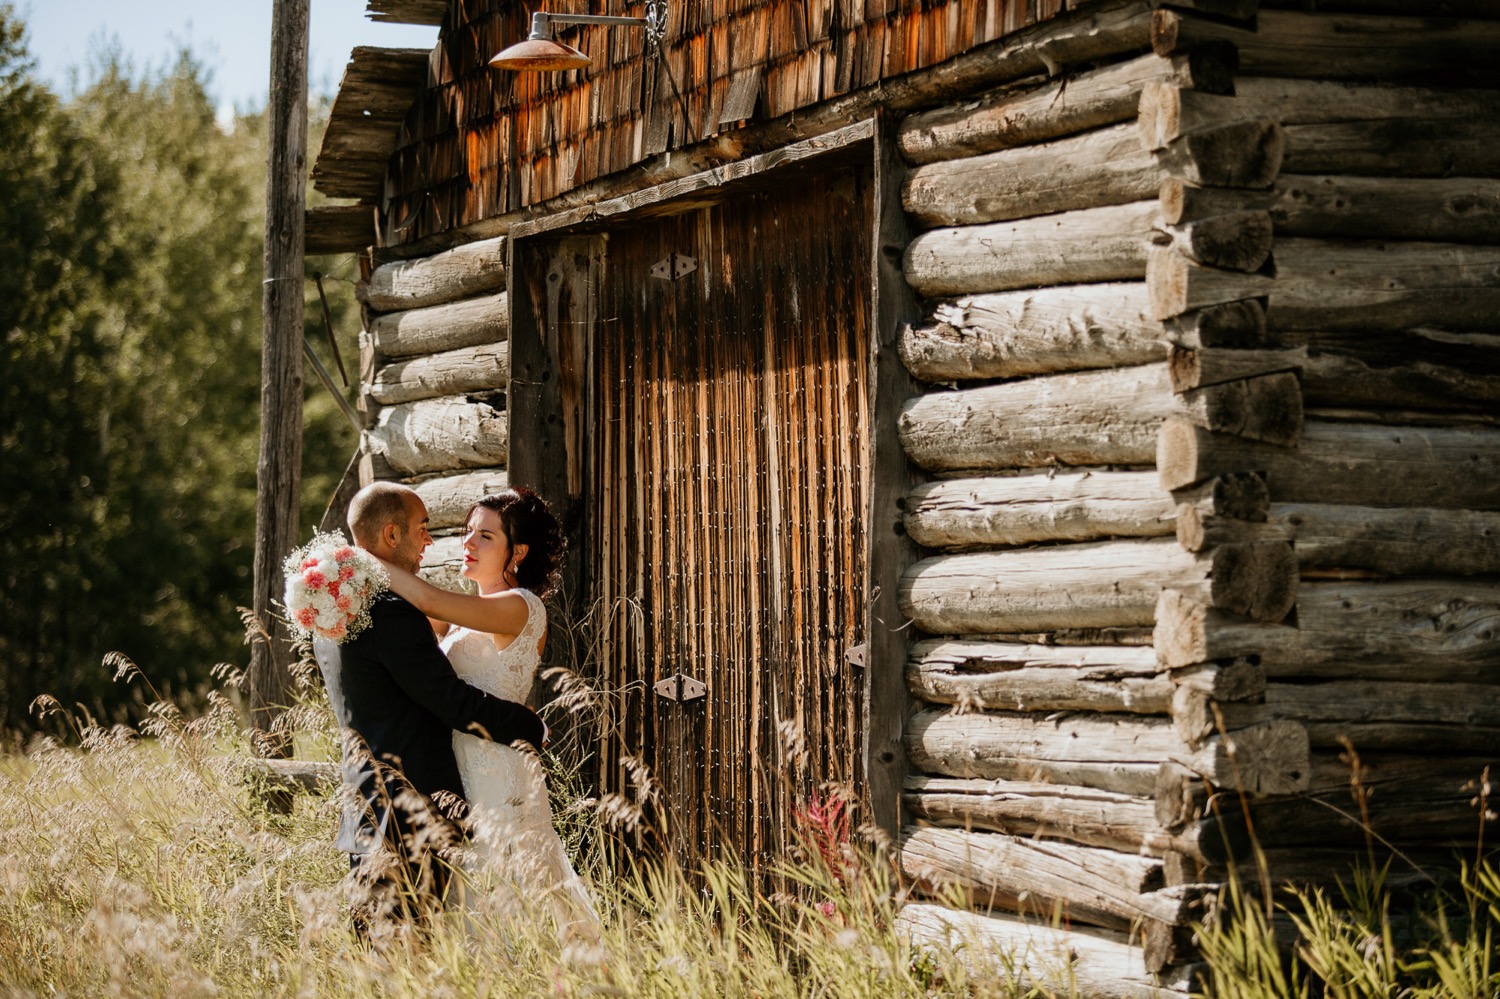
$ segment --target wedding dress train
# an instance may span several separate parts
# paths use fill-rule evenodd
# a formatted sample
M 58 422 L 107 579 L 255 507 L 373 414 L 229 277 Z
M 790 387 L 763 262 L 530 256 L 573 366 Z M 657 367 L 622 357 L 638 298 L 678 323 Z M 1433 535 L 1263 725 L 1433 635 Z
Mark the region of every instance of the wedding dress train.
M 561 928 L 573 935 L 597 936 L 600 920 L 587 892 L 569 860 L 553 826 L 548 794 L 540 762 L 533 756 L 470 734 L 454 733 L 453 746 L 473 821 L 473 861 L 468 867 L 470 904 L 524 917 L 539 903 L 548 906 Z M 540 661 L 540 645 L 546 629 L 546 611 L 540 598 L 526 589 L 516 589 L 528 605 L 527 625 L 503 651 L 497 648 L 491 635 L 453 626 L 441 643 L 457 673 L 468 682 L 497 697 L 521 703 L 527 701 Z

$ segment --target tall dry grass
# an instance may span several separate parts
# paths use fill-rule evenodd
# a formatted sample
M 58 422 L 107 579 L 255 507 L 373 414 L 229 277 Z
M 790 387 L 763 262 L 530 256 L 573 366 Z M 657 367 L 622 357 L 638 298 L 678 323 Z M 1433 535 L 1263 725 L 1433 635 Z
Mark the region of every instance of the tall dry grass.
M 849 839 L 851 817 L 835 796 L 808 803 L 798 821 L 800 846 L 770 881 L 790 888 L 767 896 L 762 879 L 730 856 L 707 859 L 692 870 L 595 849 L 576 856 L 605 923 L 597 948 L 569 944 L 544 907 L 517 914 L 477 907 L 376 952 L 354 938 L 342 888 L 348 860 L 331 847 L 337 807 L 332 787 L 294 797 L 288 814 L 267 810 L 264 791 L 244 776 L 251 746 L 232 698 L 216 693 L 206 714 L 189 720 L 161 699 L 142 730 L 103 727 L 72 715 L 73 743 L 38 741 L 27 753 L 0 757 L 0 997 L 445 996 L 837 997 L 1064 996 L 1075 994 L 1063 967 L 1056 983 L 1023 983 L 1004 969 L 1025 967 L 1023 956 L 984 954 L 977 971 L 965 962 L 965 947 L 916 950 L 891 929 L 904 895 L 890 866 Z M 1374 871 L 1355 876 L 1342 898 L 1316 892 L 1280 896 L 1269 911 L 1262 896 L 1236 888 L 1224 918 L 1200 931 L 1213 995 L 1225 997 L 1500 997 L 1500 873 L 1481 842 L 1457 885 L 1399 911 Z M 610 826 L 641 820 L 634 802 L 617 796 L 601 804 L 584 798 L 576 756 L 553 761 L 554 812 L 570 849 L 607 840 Z M 283 719 L 301 758 L 334 760 L 337 740 L 320 692 L 305 684 L 308 696 Z M 1488 788 L 1475 790 L 1480 813 L 1489 810 Z M 131 664 L 121 661 L 121 674 L 144 682 Z M 1300 943 L 1287 939 L 1288 921 L 1300 931 Z M 61 711 L 43 698 L 40 710 Z
M 102 727 L 67 713 L 77 744 L 38 741 L 26 754 L 0 758 L 0 996 L 158 996 L 180 999 L 215 996 L 661 996 L 854 997 L 1040 994 L 994 976 L 974 977 L 950 954 L 916 952 L 890 931 L 901 897 L 890 868 L 829 833 L 838 816 L 812 816 L 806 849 L 780 872 L 797 890 L 768 898 L 755 887 L 762 882 L 731 857 L 711 859 L 689 872 L 666 863 L 611 861 L 601 851 L 577 858 L 605 922 L 597 949 L 566 944 L 544 907 L 518 915 L 476 910 L 446 917 L 428 932 L 373 951 L 352 934 L 342 887 L 348 860 L 331 847 L 337 812 L 333 788 L 295 796 L 289 814 L 271 812 L 242 766 L 252 749 L 232 699 L 220 694 L 204 716 L 189 720 L 161 702 L 142 731 Z M 287 725 L 302 758 L 334 760 L 336 735 L 318 694 L 289 713 Z M 600 810 L 564 800 L 555 805 L 571 844 L 603 838 Z M 44 699 L 41 710 L 61 710 Z
M 1386 884 L 1392 858 L 1400 848 L 1381 840 L 1364 820 L 1368 859 L 1334 880 L 1334 888 L 1275 888 L 1268 883 L 1248 886 L 1232 876 L 1221 916 L 1197 931 L 1197 941 L 1207 962 L 1206 991 L 1219 999 L 1500 999 L 1500 857 L 1485 836 L 1496 820 L 1488 768 L 1472 782 L 1476 832 L 1472 855 L 1457 859 L 1454 870 L 1430 871 L 1425 888 L 1393 890 Z M 1346 741 L 1344 758 L 1351 768 L 1351 788 L 1362 815 L 1366 814 L 1359 756 Z M 1265 879 L 1265 856 L 1252 843 L 1253 862 Z

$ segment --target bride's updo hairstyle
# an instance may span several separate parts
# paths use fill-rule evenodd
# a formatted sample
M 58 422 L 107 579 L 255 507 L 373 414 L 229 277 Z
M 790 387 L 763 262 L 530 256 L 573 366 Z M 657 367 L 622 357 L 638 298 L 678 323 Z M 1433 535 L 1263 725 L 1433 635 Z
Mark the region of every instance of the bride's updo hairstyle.
M 528 552 L 515 572 L 517 585 L 542 597 L 550 595 L 560 584 L 562 564 L 567 551 L 567 538 L 545 499 L 529 488 L 518 486 L 484 496 L 472 506 L 465 518 L 465 522 L 481 507 L 499 514 L 503 530 L 512 548 L 521 544 L 528 545 Z

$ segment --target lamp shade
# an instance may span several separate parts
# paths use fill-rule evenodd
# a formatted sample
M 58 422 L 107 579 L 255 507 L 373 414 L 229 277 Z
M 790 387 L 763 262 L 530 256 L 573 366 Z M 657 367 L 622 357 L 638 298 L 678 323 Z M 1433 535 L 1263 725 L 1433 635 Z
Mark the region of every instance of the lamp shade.
M 519 71 L 544 71 L 577 69 L 590 65 L 591 61 L 585 54 L 576 48 L 549 38 L 531 38 L 505 48 L 490 59 L 489 65 L 496 69 Z

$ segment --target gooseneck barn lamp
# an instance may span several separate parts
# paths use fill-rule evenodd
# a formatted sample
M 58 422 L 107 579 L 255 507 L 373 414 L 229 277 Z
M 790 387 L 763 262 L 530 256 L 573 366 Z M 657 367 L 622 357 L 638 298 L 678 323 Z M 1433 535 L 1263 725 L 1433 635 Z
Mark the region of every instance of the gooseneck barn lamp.
M 510 46 L 493 56 L 489 63 L 492 68 L 516 71 L 541 71 L 578 69 L 589 65 L 591 60 L 577 48 L 557 41 L 552 36 L 552 24 L 569 24 L 636 26 L 645 27 L 648 46 L 657 46 L 664 35 L 666 23 L 666 6 L 664 0 L 652 0 L 647 3 L 645 17 L 636 17 L 536 12 L 532 15 L 531 30 L 527 40 Z

